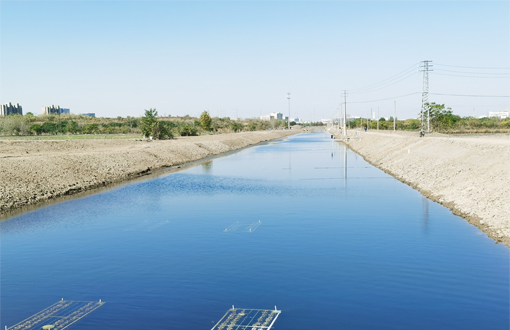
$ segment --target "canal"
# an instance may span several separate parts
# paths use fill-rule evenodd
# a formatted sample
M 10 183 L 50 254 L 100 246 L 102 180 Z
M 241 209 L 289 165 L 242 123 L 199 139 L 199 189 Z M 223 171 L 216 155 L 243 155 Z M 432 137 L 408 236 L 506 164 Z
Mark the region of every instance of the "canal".
M 108 191 L 44 207 L 1 222 L 1 327 L 11 326 L 61 299 L 106 302 L 103 306 L 73 325 L 69 329 L 166 329 L 209 330 L 231 306 L 283 310 L 273 329 L 311 330 L 316 329 L 509 329 L 509 250 L 443 207 L 425 198 L 418 192 L 367 163 L 359 156 L 323 133 L 297 135 L 245 149 L 230 155 L 207 161 L 181 171 L 127 184 Z

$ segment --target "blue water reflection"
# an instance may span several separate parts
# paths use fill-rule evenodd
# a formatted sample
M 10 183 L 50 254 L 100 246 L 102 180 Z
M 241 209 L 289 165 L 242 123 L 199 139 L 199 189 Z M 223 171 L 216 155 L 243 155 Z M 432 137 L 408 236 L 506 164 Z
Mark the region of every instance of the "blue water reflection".
M 275 324 L 276 329 L 509 329 L 509 248 L 496 244 L 477 229 L 441 206 L 424 198 L 417 192 L 367 163 L 360 157 L 322 133 L 297 135 L 282 141 L 272 142 L 204 163 L 180 172 L 123 186 L 110 191 L 46 207 L 2 222 L 1 261 L 1 326 L 12 325 L 63 298 L 71 300 L 102 300 L 108 303 L 74 325 L 72 329 L 210 329 L 231 305 L 249 308 L 280 308 L 283 312 Z M 243 229 L 259 221 L 261 225 L 251 232 Z

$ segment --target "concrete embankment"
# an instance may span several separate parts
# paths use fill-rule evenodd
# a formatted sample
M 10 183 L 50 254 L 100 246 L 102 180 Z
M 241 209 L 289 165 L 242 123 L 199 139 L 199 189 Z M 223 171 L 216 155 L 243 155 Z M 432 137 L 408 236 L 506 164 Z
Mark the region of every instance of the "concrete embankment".
M 152 173 L 156 170 L 188 163 L 263 142 L 302 132 L 302 129 L 289 130 L 249 132 L 191 137 L 182 137 L 171 140 L 154 141 L 102 139 L 82 140 L 0 140 L 0 217 L 6 217 L 14 210 L 42 203 L 56 198 L 110 185 Z
M 451 209 L 453 213 L 462 217 L 486 233 L 497 242 L 510 246 L 510 134 L 467 135 L 455 136 L 436 134 L 428 135 L 423 138 L 418 137 L 418 133 L 373 131 L 369 132 L 361 132 L 349 131 L 349 140 L 345 142 L 351 149 L 361 155 L 365 160 L 418 190 L 427 197 Z M 331 131 L 335 136 L 342 137 L 338 131 Z

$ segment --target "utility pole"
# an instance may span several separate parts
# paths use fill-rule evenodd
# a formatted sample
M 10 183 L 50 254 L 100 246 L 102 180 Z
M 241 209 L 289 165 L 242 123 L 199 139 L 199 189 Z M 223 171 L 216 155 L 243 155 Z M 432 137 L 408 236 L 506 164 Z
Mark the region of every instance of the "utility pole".
M 287 93 L 288 105 L 289 110 L 288 123 L 288 128 L 290 131 L 290 92 Z
M 423 133 L 425 129 L 425 112 L 427 115 L 427 132 L 430 132 L 430 106 L 428 105 L 429 99 L 428 101 L 429 91 L 429 83 L 428 72 L 432 71 L 432 61 L 428 60 L 425 60 L 420 62 L 419 72 L 423 72 L 423 82 L 422 101 L 421 114 L 420 112 L 421 118 L 421 132 Z
M 394 101 L 394 133 L 396 130 L 396 101 Z
M 379 117 L 380 119 L 379 114 L 379 108 L 378 106 L 377 117 L 377 130 L 379 130 Z
M 345 123 L 344 136 L 348 135 L 347 134 L 347 123 L 346 125 L 347 121 L 347 117 L 346 108 L 347 104 L 346 102 L 347 92 L 348 91 L 344 90 L 344 125 Z

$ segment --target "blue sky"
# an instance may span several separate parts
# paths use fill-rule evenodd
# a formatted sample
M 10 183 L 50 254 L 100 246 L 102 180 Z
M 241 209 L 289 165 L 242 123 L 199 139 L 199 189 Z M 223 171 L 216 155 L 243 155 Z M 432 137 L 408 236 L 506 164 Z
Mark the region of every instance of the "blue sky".
M 256 2 L 242 1 L 208 2 L 188 1 L 0 1 L 0 103 L 19 102 L 26 111 L 40 113 L 41 106 L 55 104 L 70 108 L 72 113 L 95 112 L 99 116 L 111 117 L 141 114 L 144 109 L 156 108 L 160 114 L 197 115 L 205 109 L 214 115 L 253 117 L 275 111 L 287 113 L 286 93 L 291 92 L 291 117 L 298 116 L 305 119 L 317 119 L 331 117 L 342 101 L 341 91 L 358 89 L 393 76 L 423 60 L 434 60 L 435 68 L 474 73 L 467 78 L 430 73 L 430 93 L 478 95 L 510 95 L 510 78 L 478 78 L 486 72 L 508 73 L 508 70 L 478 69 L 439 66 L 439 64 L 472 67 L 510 67 L 510 2 L 418 1 L 324 1 L 296 1 Z M 383 117 L 393 114 L 393 100 L 397 100 L 398 116 L 402 118 L 416 117 L 421 103 L 422 75 L 417 73 L 391 86 L 363 94 L 348 93 L 347 113 L 367 116 L 371 108 Z M 483 98 L 431 95 L 430 100 L 450 106 L 460 115 L 471 115 L 475 106 L 476 116 L 510 107 L 510 98 Z M 383 98 L 390 98 L 380 102 L 359 103 Z M 409 97 L 393 97 L 417 92 Z

